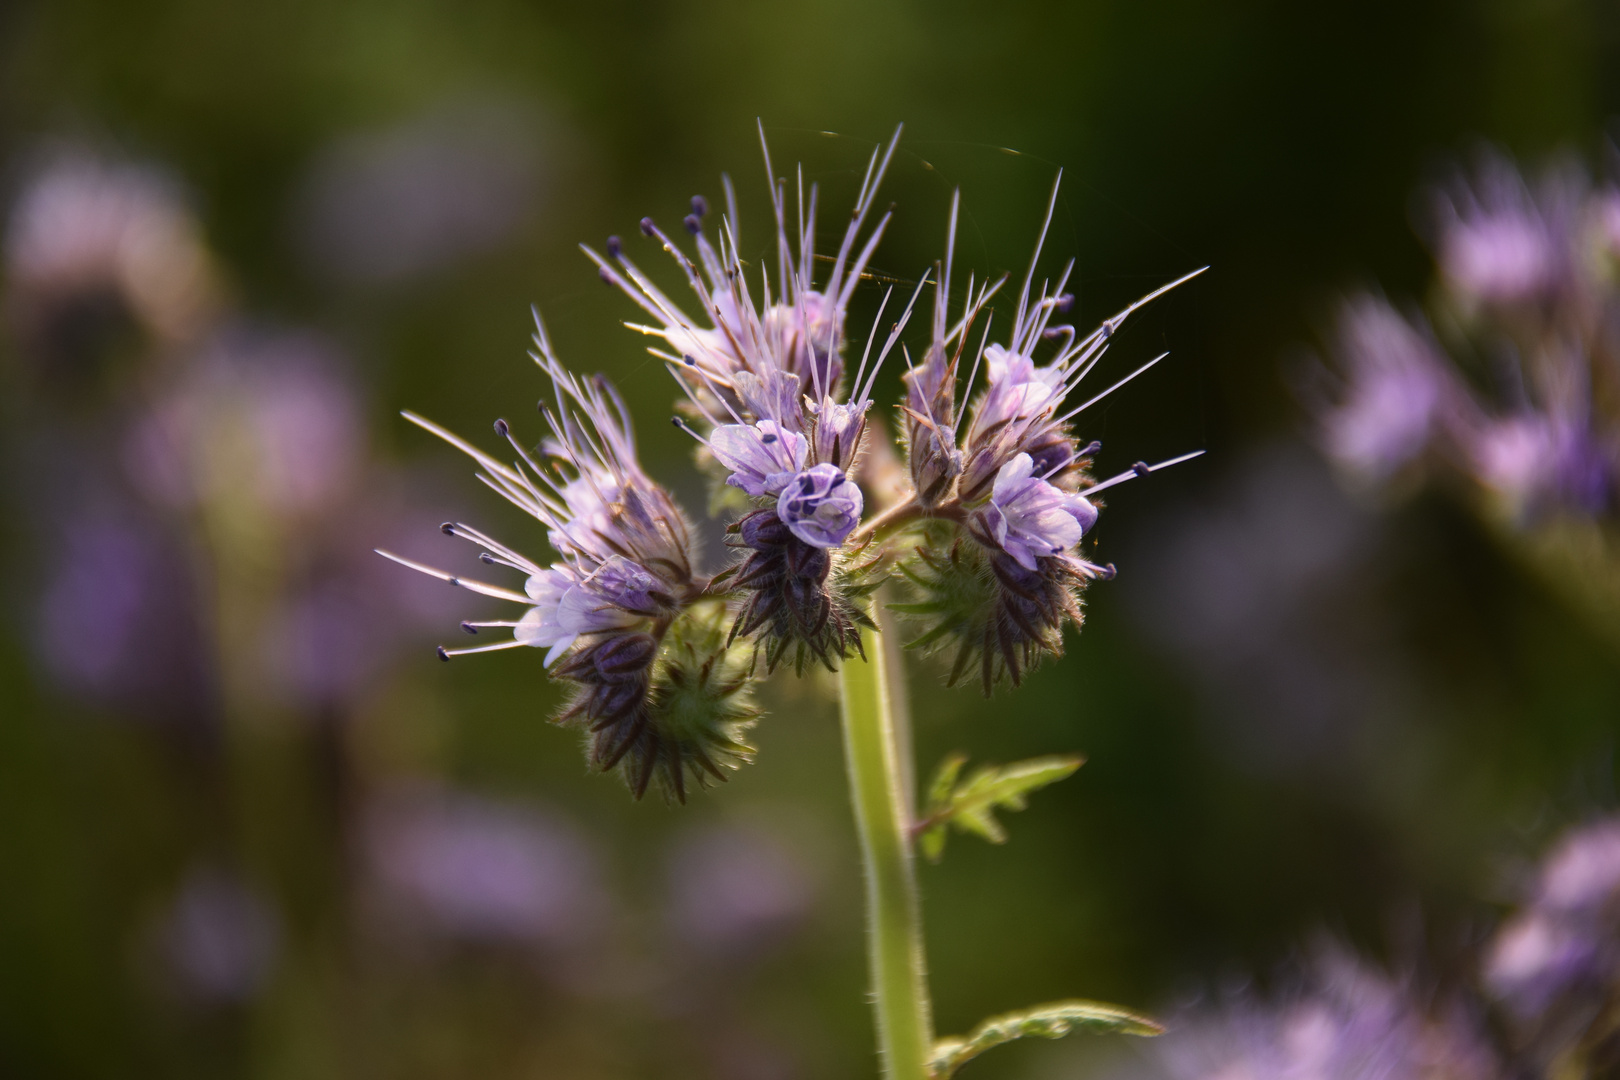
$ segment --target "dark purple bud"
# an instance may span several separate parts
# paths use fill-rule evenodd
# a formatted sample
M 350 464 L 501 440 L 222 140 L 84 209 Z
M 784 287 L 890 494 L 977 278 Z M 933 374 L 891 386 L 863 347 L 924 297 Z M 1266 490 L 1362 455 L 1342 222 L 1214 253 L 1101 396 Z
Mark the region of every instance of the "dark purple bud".
M 494 429 L 497 434 L 503 438 L 508 436 L 509 432 L 509 426 L 504 419 L 497 419 L 494 424 Z
M 705 217 L 708 212 L 708 204 L 705 198 L 700 195 L 694 195 L 691 201 L 692 214 L 699 218 Z
M 450 656 L 446 649 L 441 645 L 436 647 L 436 651 L 438 658 L 442 661 L 447 662 L 450 660 Z
M 1151 470 L 1149 466 L 1144 462 L 1138 461 L 1131 466 L 1132 470 L 1137 477 L 1144 477 L 1150 474 Z
M 757 511 L 741 520 L 739 530 L 743 541 L 747 546 L 758 550 L 779 547 L 787 542 L 792 534 L 773 511 Z
M 819 582 L 825 579 L 830 569 L 830 560 L 826 549 L 801 543 L 788 545 L 786 562 L 789 573 L 797 577 Z
M 650 217 L 644 217 L 639 224 L 643 234 L 650 237 L 654 235 L 656 228 L 655 224 Z
M 455 523 L 447 521 L 440 526 L 442 532 L 447 535 L 454 535 L 455 531 Z
M 463 620 L 460 624 L 462 630 L 469 635 L 475 635 L 479 632 L 476 627 L 472 625 L 469 621 Z
M 657 641 L 651 634 L 639 633 L 615 637 L 597 646 L 592 652 L 592 660 L 595 670 L 605 679 L 617 681 L 625 676 L 638 674 L 646 670 L 656 656 L 658 645 Z
M 683 220 L 683 224 L 689 233 L 695 236 L 699 235 L 702 230 L 701 218 L 695 214 L 691 214 L 686 216 Z
M 616 235 L 610 235 L 607 239 L 606 244 L 606 248 L 609 255 L 616 259 L 622 257 L 622 242 L 620 237 Z

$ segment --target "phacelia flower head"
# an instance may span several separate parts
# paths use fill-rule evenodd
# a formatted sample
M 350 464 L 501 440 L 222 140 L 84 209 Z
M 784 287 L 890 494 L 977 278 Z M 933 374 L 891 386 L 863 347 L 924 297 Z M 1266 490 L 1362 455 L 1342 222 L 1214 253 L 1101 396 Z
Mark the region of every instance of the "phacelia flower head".
M 1386 484 L 1421 463 L 1429 476 L 1463 484 L 1488 520 L 1513 532 L 1542 527 L 1555 519 L 1592 526 L 1613 518 L 1620 505 L 1620 376 L 1611 360 L 1620 341 L 1620 301 L 1611 231 L 1614 190 L 1595 190 L 1579 170 L 1561 163 L 1528 184 L 1505 156 L 1486 154 L 1474 175 L 1432 195 L 1430 229 L 1439 271 L 1428 318 L 1402 315 L 1382 299 L 1363 295 L 1345 302 L 1333 355 L 1343 389 L 1318 407 L 1320 439 L 1326 452 L 1359 484 Z
M 528 606 L 517 620 L 463 622 L 463 629 L 475 634 L 488 628 L 511 628 L 511 638 L 486 645 L 438 651 L 441 658 L 525 646 L 544 648 L 553 676 L 575 686 L 574 697 L 558 718 L 588 731 L 588 760 L 603 772 L 620 766 L 638 797 L 657 774 L 671 793 L 683 798 L 688 771 L 700 781 L 745 756 L 703 752 L 690 712 L 678 720 L 659 707 L 672 693 L 669 680 L 679 669 L 667 660 L 697 617 L 691 611 L 704 586 L 694 576 L 691 539 L 685 517 L 667 492 L 647 476 L 638 462 L 628 414 L 614 389 L 604 379 L 581 380 L 559 363 L 542 328 L 536 333 L 534 358 L 553 383 L 554 401 L 541 407 L 550 433 L 533 452 L 518 441 L 507 421 L 497 421 L 496 429 L 518 455 L 510 466 L 419 416 L 406 417 L 466 452 L 484 467 L 480 479 L 543 524 L 557 560 L 547 564 L 523 555 L 468 525 L 446 522 L 444 532 L 477 543 L 482 561 L 525 574 L 524 592 L 463 578 L 384 552 L 391 559 L 475 592 Z M 722 744 L 745 746 L 728 732 L 740 721 L 724 708 L 709 715 Z M 733 697 L 744 688 L 737 684 L 719 697 Z M 680 737 L 670 735 L 671 724 L 687 731 Z
M 898 141 L 899 128 L 887 147 L 873 150 L 852 214 L 826 281 L 816 284 L 814 242 L 819 191 L 813 183 L 806 192 L 801 172 L 797 187 L 797 217 L 792 240 L 789 235 L 787 185 L 774 174 L 762 126 L 760 133 L 776 226 L 775 281 L 768 266 L 759 267 L 758 298 L 752 293 L 738 246 L 736 201 L 729 178 L 724 179 L 728 212 L 716 246 L 705 231 L 708 202 L 697 196 L 683 224 L 693 237 L 698 258 L 694 263 L 649 217 L 641 220 L 642 233 L 657 240 L 679 266 L 699 304 L 701 316 L 694 320 L 635 265 L 616 236 L 608 241 L 606 257 L 586 248 L 604 280 L 620 288 L 652 318 L 656 325 L 627 324 L 664 341 L 670 351 L 657 347 L 650 351 L 669 362 L 689 392 L 708 403 L 722 404 L 741 420 L 775 419 L 798 431 L 799 393 L 828 397 L 839 386 L 843 371 L 844 323 L 850 301 L 891 217 L 886 213 L 862 240 L 878 189 Z
M 695 439 L 721 509 L 738 512 L 725 534 L 736 561 L 709 577 L 696 565 L 685 520 L 669 495 L 638 464 L 626 408 L 605 380 L 582 380 L 561 367 L 541 332 L 535 357 L 555 387 L 555 403 L 542 406 L 549 434 L 532 450 L 497 423 L 518 457 L 510 466 L 413 414 L 409 418 L 467 452 L 483 466 L 482 480 L 543 524 L 554 556 L 535 561 L 458 522 L 444 528 L 483 547 L 482 559 L 524 575 L 523 591 L 480 583 L 399 559 L 420 571 L 526 607 L 513 621 L 463 623 L 468 632 L 508 626 L 511 639 L 441 655 L 529 646 L 544 649 L 549 674 L 574 688 L 559 720 L 585 729 L 592 765 L 620 771 L 638 797 L 656 777 L 674 798 L 752 757 L 744 735 L 758 717 L 748 695 L 756 680 L 783 665 L 833 668 L 867 652 L 864 636 L 878 628 L 871 595 L 896 571 L 914 584 L 918 602 L 890 605 L 931 623 L 914 645 L 956 644 L 951 682 L 974 669 L 988 691 L 1003 675 L 1015 682 L 1046 653 L 1060 651 L 1064 626 L 1080 620 L 1080 587 L 1114 572 L 1080 554 L 1102 510 L 1099 495 L 1113 486 L 1195 455 L 1132 468 L 1099 484 L 1089 471 L 1098 443 L 1081 446 L 1070 426 L 1077 414 L 1150 367 L 1152 362 L 1076 407 L 1067 402 L 1131 313 L 1179 281 L 1130 306 L 1085 338 L 1052 320 L 1071 306 L 1064 275 L 1035 292 L 1032 262 L 1004 341 L 989 343 L 989 302 L 1005 281 L 969 281 L 959 315 L 950 294 L 959 199 L 953 196 L 945 258 L 917 281 L 899 315 L 884 319 L 895 290 L 884 291 L 859 358 L 847 356 L 846 314 L 889 219 L 867 224 L 895 144 L 873 151 L 828 276 L 820 282 L 813 240 L 819 190 L 800 181 L 791 240 L 787 193 L 765 155 L 776 227 L 775 266 L 746 266 L 738 252 L 736 198 L 726 182 L 726 210 L 711 240 L 706 200 L 695 198 L 685 222 L 696 256 L 687 255 L 648 218 L 641 230 L 663 246 L 699 303 L 692 318 L 611 238 L 605 256 L 586 250 L 603 279 L 623 290 L 654 322 L 631 327 L 652 336 L 681 393 L 673 423 Z M 907 364 L 901 419 L 908 459 L 905 471 L 881 437 L 885 426 L 872 412 L 878 376 L 897 349 Z M 935 281 L 932 326 L 918 364 L 901 342 L 922 290 Z M 972 367 L 958 408 L 958 375 L 973 344 Z
M 1088 561 L 1077 548 L 1096 522 L 1102 505 L 1096 497 L 1109 487 L 1198 455 L 1193 453 L 1152 466 L 1141 463 L 1099 485 L 1088 470 L 1100 444 L 1081 446 L 1070 425 L 1076 416 L 1158 362 L 1159 356 L 1075 407 L 1067 399 L 1102 358 L 1118 329 L 1133 312 L 1195 274 L 1171 283 L 1132 304 L 1082 339 L 1070 325 L 1053 325 L 1054 317 L 1072 307 L 1073 297 L 1064 292 L 1072 264 L 1056 280 L 1034 291 L 1034 276 L 1057 194 L 1055 187 L 1033 261 L 1022 285 L 1006 343 L 990 343 L 987 316 L 967 385 L 969 392 L 982 368 L 986 385 L 970 405 L 957 445 L 956 372 L 970 329 L 1002 282 L 969 287 L 962 317 L 953 323 L 948 315 L 951 242 L 939 279 L 930 346 L 923 363 L 907 373 L 907 448 L 918 516 L 936 519 L 914 557 L 899 566 L 919 595 L 899 608 L 929 624 L 913 646 L 956 649 L 949 682 L 976 666 L 987 694 L 1003 674 L 1016 683 L 1043 653 L 1060 651 L 1063 625 L 1080 620 L 1079 590 L 1089 580 L 1113 577 L 1113 568 Z

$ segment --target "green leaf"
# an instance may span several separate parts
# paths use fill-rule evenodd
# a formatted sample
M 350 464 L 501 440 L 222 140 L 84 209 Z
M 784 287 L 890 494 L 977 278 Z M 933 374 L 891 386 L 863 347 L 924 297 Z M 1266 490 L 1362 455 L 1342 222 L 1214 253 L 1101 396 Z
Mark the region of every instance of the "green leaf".
M 1122 1034 L 1140 1036 L 1157 1036 L 1165 1030 L 1157 1022 L 1114 1005 L 1077 999 L 1050 1003 L 989 1018 L 964 1037 L 937 1040 L 930 1063 L 930 1080 L 945 1080 L 970 1059 L 996 1046 L 1023 1037 L 1061 1038 L 1077 1031 L 1099 1034 Z
M 949 825 L 995 844 L 1005 843 L 1008 835 L 995 815 L 995 810 L 1018 811 L 1027 808 L 1027 794 L 1073 775 L 1085 759 L 1071 755 L 1046 756 L 1004 766 L 984 765 L 966 780 L 958 783 L 958 777 L 967 759 L 963 754 L 951 754 L 942 761 L 930 786 L 927 810 L 915 829 L 921 853 L 935 863 L 943 854 Z

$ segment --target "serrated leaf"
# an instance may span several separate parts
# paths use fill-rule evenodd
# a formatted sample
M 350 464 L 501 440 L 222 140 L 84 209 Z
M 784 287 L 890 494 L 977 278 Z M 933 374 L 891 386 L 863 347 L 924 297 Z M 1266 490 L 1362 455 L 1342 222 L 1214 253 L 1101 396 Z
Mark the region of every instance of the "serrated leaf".
M 943 760 L 930 787 L 927 810 L 916 828 L 920 851 L 931 861 L 939 861 L 945 846 L 947 825 L 999 845 L 1007 840 L 1005 829 L 995 815 L 996 810 L 1017 811 L 1025 809 L 1029 793 L 1071 776 L 1085 760 L 1077 755 L 1054 755 L 1001 766 L 983 766 L 963 782 L 956 781 L 967 757 L 954 753 Z
M 980 1024 L 964 1037 L 942 1039 L 936 1042 L 929 1066 L 931 1080 L 945 1080 L 970 1059 L 996 1046 L 1024 1037 L 1061 1038 L 1078 1031 L 1100 1034 L 1122 1034 L 1140 1036 L 1155 1036 L 1163 1033 L 1163 1026 L 1148 1018 L 1110 1004 L 1074 999 L 1040 1005 L 990 1018 Z

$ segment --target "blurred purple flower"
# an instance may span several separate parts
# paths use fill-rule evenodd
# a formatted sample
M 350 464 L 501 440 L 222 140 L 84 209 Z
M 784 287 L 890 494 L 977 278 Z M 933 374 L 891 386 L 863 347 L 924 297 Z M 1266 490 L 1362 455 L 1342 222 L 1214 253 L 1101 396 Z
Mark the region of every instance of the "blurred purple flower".
M 151 497 L 163 504 L 183 506 L 199 501 L 252 499 L 274 518 L 305 517 L 332 509 L 353 491 L 363 465 L 364 435 L 356 392 L 344 373 L 346 362 L 334 345 L 314 333 L 270 332 L 239 327 L 219 334 L 179 386 L 133 429 L 127 448 L 127 466 L 135 482 Z
M 576 944 L 595 930 L 602 916 L 603 898 L 593 855 L 583 837 L 568 824 L 530 807 L 459 793 L 414 793 L 385 799 L 373 808 L 367 832 L 368 861 L 384 904 L 408 921 L 453 939 L 489 943 L 510 943 L 557 948 Z
M 1503 1074 L 1482 1034 L 1459 1010 L 1433 1010 L 1403 984 L 1370 969 L 1345 953 L 1333 951 L 1319 961 L 1303 988 L 1270 1003 L 1249 995 L 1223 1007 L 1198 1007 L 1172 1026 L 1171 1034 L 1147 1044 L 1150 1052 L 1171 1080 L 1488 1080 Z
M 691 831 L 672 847 L 668 860 L 670 898 L 668 916 L 670 930 L 681 944 L 699 953 L 722 958 L 737 958 L 755 953 L 796 929 L 809 916 L 814 900 L 812 882 L 802 863 L 774 836 L 757 827 L 713 826 Z
M 361 285 L 394 284 L 427 275 L 475 255 L 509 244 L 533 215 L 544 179 L 546 155 L 537 118 L 519 103 L 497 100 L 451 103 L 392 128 L 349 136 L 328 148 L 312 166 L 295 213 L 295 229 L 310 264 L 330 277 Z
M 1462 293 L 1488 303 L 1511 303 L 1532 300 L 1557 285 L 1568 261 L 1566 232 L 1570 224 L 1566 213 L 1575 200 L 1563 176 L 1549 174 L 1537 199 L 1509 158 L 1498 154 L 1485 153 L 1470 182 L 1461 178 L 1435 197 L 1438 259 L 1447 277 Z
M 1345 382 L 1338 402 L 1321 416 L 1323 446 L 1334 461 L 1362 481 L 1383 482 L 1426 450 L 1436 421 L 1451 386 L 1444 358 L 1425 330 L 1417 328 L 1379 297 L 1361 296 L 1345 304 L 1340 315 L 1336 353 Z
M 44 668 L 62 686 L 92 699 L 170 718 L 194 711 L 207 696 L 207 658 L 193 607 L 191 581 L 182 557 L 157 529 L 126 509 L 102 508 L 71 513 L 60 528 L 60 539 L 50 553 L 43 591 L 40 595 L 36 645 Z
M 186 996 L 206 1004 L 231 1004 L 245 1001 L 258 994 L 273 973 L 280 945 L 280 924 L 272 905 L 234 874 L 212 866 L 197 866 L 187 874 L 161 926 L 161 949 L 173 976 Z
M 121 307 L 160 338 L 172 342 L 186 339 L 199 329 L 212 299 L 212 271 L 196 225 L 172 177 L 153 166 L 105 159 L 82 147 L 68 147 L 46 154 L 36 172 L 25 183 L 10 212 L 4 245 L 10 314 L 27 339 L 49 351 L 71 349 L 86 329 L 81 322 L 111 304 Z
M 1609 818 L 1573 831 L 1559 842 L 1542 866 L 1526 906 L 1500 929 L 1483 966 L 1486 983 L 1520 1021 L 1544 1027 L 1547 1021 L 1564 1028 L 1570 1018 L 1546 1015 L 1552 1011 L 1581 1016 L 1575 1027 L 1591 1021 L 1591 1014 L 1620 990 L 1620 818 Z

